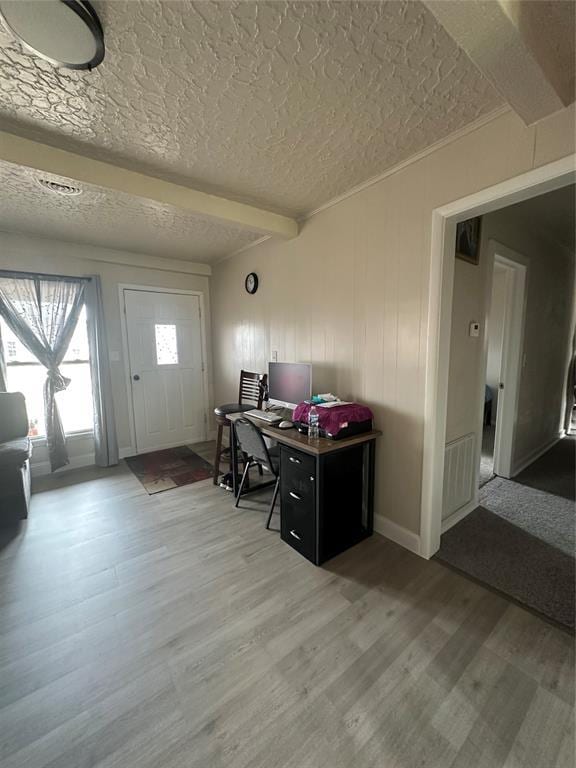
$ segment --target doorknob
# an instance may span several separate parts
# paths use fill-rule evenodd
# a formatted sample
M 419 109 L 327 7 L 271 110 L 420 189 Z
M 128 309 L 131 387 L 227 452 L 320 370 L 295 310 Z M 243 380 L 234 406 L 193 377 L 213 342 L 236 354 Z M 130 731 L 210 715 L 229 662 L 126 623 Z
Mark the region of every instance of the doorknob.
M 140 376 L 137 374 L 136 373 L 133 377 L 133 380 L 138 381 L 140 380 Z
M 503 390 L 504 388 L 504 383 L 499 383 L 499 385 L 498 385 L 500 390 Z

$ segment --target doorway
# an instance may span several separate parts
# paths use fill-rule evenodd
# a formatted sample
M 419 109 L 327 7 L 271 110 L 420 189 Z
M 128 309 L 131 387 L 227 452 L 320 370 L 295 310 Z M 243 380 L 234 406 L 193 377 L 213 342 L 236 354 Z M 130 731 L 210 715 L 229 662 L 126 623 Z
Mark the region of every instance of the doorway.
M 485 379 L 481 437 L 479 449 L 479 465 L 478 486 L 482 487 L 495 476 L 510 478 L 513 473 L 513 448 L 521 369 L 521 354 L 524 331 L 527 268 L 524 257 L 499 243 L 492 241 L 488 250 L 493 260 L 493 268 L 488 287 L 487 312 L 485 339 Z
M 499 402 L 499 396 L 502 383 L 502 359 L 506 305 L 505 299 L 507 274 L 506 268 L 495 261 L 492 279 L 490 306 L 488 318 L 486 335 L 487 343 L 487 363 L 486 368 L 482 434 L 480 460 L 479 487 L 483 486 L 494 477 L 496 420 L 500 413 Z
M 570 628 L 574 623 L 574 443 L 563 431 L 566 385 L 574 327 L 574 276 L 576 269 L 575 185 L 570 185 L 482 216 L 483 241 L 477 264 L 455 263 L 445 458 L 445 502 L 461 501 L 461 505 L 445 506 L 439 560 L 488 585 L 546 617 Z M 468 482 L 473 443 L 482 448 L 478 457 L 479 485 Z M 518 252 L 501 245 L 502 241 L 513 244 Z M 457 496 L 462 487 L 470 494 Z
M 124 311 L 127 366 L 133 423 L 133 431 L 136 453 L 143 453 L 206 440 L 206 393 L 201 294 L 131 287 L 120 287 Z
M 420 538 L 417 551 L 424 557 L 430 558 L 439 550 L 441 536 L 444 484 L 445 444 L 447 416 L 448 382 L 448 365 L 450 349 L 454 271 L 454 247 L 457 223 L 542 194 L 574 183 L 574 156 L 572 155 L 493 186 L 437 209 L 433 213 L 432 222 L 430 287 L 428 307 L 428 344 L 426 352 L 426 377 L 423 471 Z

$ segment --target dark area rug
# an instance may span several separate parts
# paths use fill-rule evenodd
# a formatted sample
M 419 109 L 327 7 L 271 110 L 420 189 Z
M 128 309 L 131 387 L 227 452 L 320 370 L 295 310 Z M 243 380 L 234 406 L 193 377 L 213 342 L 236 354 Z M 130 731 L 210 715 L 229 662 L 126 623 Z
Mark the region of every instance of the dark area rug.
M 514 478 L 515 482 L 574 501 L 576 496 L 575 470 L 576 458 L 576 437 L 571 435 L 565 437 L 539 459 Z
M 495 478 L 480 489 L 480 506 L 442 536 L 441 547 L 437 555 L 441 561 L 506 594 L 517 601 L 574 631 L 575 623 L 575 560 L 574 439 L 566 438 L 513 480 Z
M 212 478 L 213 466 L 187 446 L 178 447 L 151 452 L 124 459 L 128 466 L 144 487 L 147 493 L 151 495 L 177 487 Z

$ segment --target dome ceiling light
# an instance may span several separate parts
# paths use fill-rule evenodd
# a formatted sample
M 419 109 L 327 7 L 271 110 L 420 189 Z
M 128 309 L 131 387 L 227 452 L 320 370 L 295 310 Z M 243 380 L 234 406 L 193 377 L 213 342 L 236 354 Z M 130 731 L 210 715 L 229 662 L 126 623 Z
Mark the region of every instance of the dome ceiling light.
M 71 185 L 48 179 L 38 177 L 37 182 L 43 188 L 60 195 L 69 196 L 76 196 L 82 194 L 83 189 Z
M 90 3 L 84 0 L 0 0 L 0 19 L 11 33 L 30 51 L 53 64 L 72 69 L 91 69 L 100 64 L 104 57 L 105 51 L 103 30 L 97 14 Z

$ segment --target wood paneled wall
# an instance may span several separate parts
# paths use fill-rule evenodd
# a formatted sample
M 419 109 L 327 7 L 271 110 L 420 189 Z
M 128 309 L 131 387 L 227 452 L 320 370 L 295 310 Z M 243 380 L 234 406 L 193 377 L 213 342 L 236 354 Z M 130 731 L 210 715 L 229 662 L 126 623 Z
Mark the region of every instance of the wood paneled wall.
M 314 390 L 332 392 L 367 403 L 375 412 L 376 424 L 384 433 L 377 450 L 376 514 L 415 534 L 419 534 L 423 436 L 424 370 L 427 340 L 427 320 L 432 210 L 442 205 L 574 152 L 574 110 L 567 110 L 534 127 L 526 128 L 514 114 L 506 113 L 308 220 L 298 238 L 289 242 L 268 241 L 216 265 L 212 281 L 212 308 L 215 402 L 225 402 L 233 398 L 241 367 L 265 371 L 273 350 L 278 352 L 278 361 L 302 361 L 314 363 Z M 256 295 L 248 296 L 243 286 L 246 273 L 257 271 L 261 285 Z

